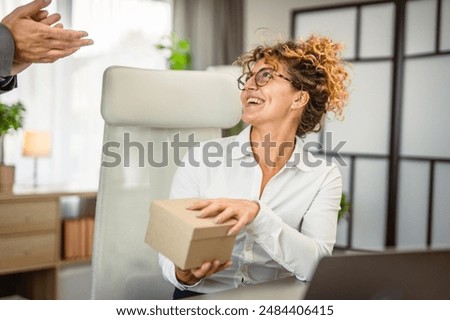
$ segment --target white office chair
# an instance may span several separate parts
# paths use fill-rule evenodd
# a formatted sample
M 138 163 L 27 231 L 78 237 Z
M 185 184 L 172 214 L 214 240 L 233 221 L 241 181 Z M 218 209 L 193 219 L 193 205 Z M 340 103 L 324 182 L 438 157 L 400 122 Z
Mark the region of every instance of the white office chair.
M 125 67 L 109 67 L 104 74 L 101 110 L 105 123 L 104 139 L 99 189 L 97 201 L 94 238 L 92 299 L 172 299 L 173 287 L 163 279 L 157 260 L 157 254 L 144 241 L 149 215 L 150 200 L 168 198 L 170 185 L 178 157 L 170 143 L 175 140 L 187 142 L 192 133 L 196 142 L 221 137 L 221 128 L 230 128 L 240 120 L 241 109 L 236 81 L 232 76 L 228 75 L 203 71 L 162 71 L 138 69 Z M 187 149 L 183 147 L 181 157 Z

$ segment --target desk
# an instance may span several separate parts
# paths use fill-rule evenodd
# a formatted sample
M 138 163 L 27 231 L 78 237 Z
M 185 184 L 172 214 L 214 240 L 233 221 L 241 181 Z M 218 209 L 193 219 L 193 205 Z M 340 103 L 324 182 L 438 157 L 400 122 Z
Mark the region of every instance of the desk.
M 293 276 L 286 278 L 267 282 L 258 284 L 241 287 L 213 294 L 201 295 L 184 299 L 186 300 L 264 300 L 291 300 L 304 299 L 309 283 L 300 281 Z M 332 255 L 336 256 L 358 254 L 364 253 L 366 251 L 357 251 L 335 248 Z
M 306 293 L 308 287 L 308 283 L 297 280 L 295 277 L 289 277 L 281 279 L 258 284 L 241 287 L 217 293 L 194 296 L 184 300 L 294 300 L 303 299 Z

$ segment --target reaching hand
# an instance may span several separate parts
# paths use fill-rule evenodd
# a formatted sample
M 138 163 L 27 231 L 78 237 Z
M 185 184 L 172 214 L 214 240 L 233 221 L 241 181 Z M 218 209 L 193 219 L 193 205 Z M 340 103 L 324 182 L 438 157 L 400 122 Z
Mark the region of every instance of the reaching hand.
M 15 52 L 13 70 L 14 75 L 26 68 L 32 63 L 50 63 L 72 54 L 82 47 L 92 45 L 94 41 L 85 38 L 88 34 L 84 31 L 77 31 L 64 29 L 62 24 L 53 25 L 62 18 L 59 14 L 48 15 L 48 11 L 41 10 L 50 4 L 52 0 L 36 0 L 26 5 L 18 7 L 1 21 L 12 33 L 15 43 Z
M 237 223 L 229 230 L 228 235 L 238 234 L 240 230 L 253 221 L 259 212 L 259 204 L 253 201 L 236 199 L 206 199 L 208 200 L 199 201 L 195 203 L 187 209 L 192 210 L 200 210 L 198 217 L 216 217 L 214 221 L 219 224 L 231 219 L 236 219 Z

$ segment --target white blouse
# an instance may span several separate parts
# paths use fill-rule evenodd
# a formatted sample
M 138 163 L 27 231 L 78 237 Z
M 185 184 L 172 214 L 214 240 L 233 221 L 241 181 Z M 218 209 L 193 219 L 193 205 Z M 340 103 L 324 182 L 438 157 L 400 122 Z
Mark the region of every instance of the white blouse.
M 253 157 L 249 143 L 250 127 L 246 127 L 239 135 L 210 141 L 191 148 L 182 162 L 186 165 L 178 168 L 174 177 L 171 190 L 170 198 L 232 198 L 259 201 L 260 210 L 254 221 L 246 226 L 237 237 L 232 256 L 232 266 L 203 280 L 193 286 L 186 286 L 176 281 L 174 264 L 162 255 L 158 256 L 164 277 L 178 288 L 204 293 L 211 293 L 246 285 L 258 283 L 294 275 L 301 281 L 310 281 L 320 257 L 331 254 L 336 240 L 337 218 L 342 190 L 342 181 L 340 172 L 335 164 L 316 158 L 302 149 L 302 141 L 298 138 L 292 156 L 286 164 L 267 184 L 260 198 L 259 195 L 263 173 Z

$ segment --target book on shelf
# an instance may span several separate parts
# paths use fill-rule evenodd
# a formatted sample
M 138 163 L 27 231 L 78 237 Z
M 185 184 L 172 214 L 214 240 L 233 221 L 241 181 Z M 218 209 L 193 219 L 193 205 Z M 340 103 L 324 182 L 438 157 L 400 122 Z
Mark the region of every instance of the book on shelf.
M 94 219 L 93 217 L 89 217 L 87 220 L 87 228 L 86 232 L 87 236 L 86 247 L 86 252 L 87 256 L 92 256 L 93 246 L 93 242 L 94 224 Z
M 64 221 L 63 226 L 63 259 L 75 259 L 88 258 L 92 256 L 93 237 L 94 223 L 94 217 L 83 217 L 76 219 L 68 219 Z

